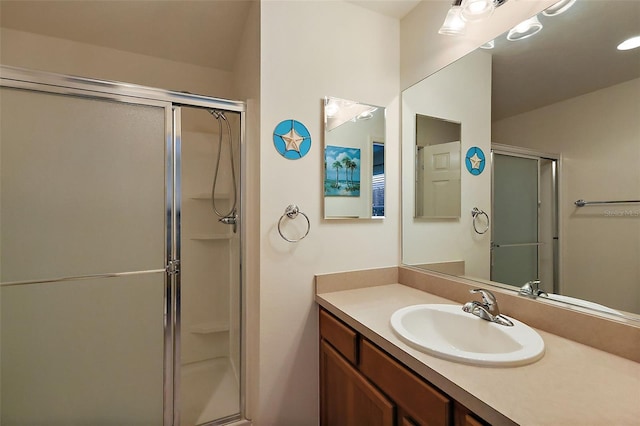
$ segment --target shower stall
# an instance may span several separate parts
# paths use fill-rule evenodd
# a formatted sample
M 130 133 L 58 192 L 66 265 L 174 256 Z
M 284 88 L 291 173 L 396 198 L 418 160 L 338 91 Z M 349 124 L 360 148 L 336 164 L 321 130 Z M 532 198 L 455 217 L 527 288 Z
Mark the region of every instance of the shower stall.
M 559 276 L 558 178 L 558 158 L 555 154 L 539 153 L 526 149 L 493 143 L 491 152 L 492 166 L 492 230 L 490 280 L 518 287 L 530 281 L 540 281 L 540 289 L 550 293 L 558 293 L 560 285 Z
M 4 425 L 218 425 L 242 420 L 244 411 L 242 251 L 242 166 L 245 117 L 244 103 L 132 85 L 0 67 L 0 423 Z

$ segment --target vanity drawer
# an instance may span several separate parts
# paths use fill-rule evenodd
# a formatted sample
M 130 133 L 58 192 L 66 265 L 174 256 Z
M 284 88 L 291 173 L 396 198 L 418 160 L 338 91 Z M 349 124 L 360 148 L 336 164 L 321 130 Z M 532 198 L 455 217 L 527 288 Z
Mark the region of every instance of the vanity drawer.
M 359 368 L 361 372 L 380 388 L 405 412 L 417 423 L 423 425 L 450 425 L 452 420 L 452 401 L 436 389 L 425 382 L 406 368 L 366 340 L 362 339 L 360 349 L 360 361 Z
M 323 310 L 320 310 L 319 317 L 319 324 L 321 338 L 327 341 L 336 349 L 348 360 L 353 364 L 357 364 L 357 333 L 339 320 Z

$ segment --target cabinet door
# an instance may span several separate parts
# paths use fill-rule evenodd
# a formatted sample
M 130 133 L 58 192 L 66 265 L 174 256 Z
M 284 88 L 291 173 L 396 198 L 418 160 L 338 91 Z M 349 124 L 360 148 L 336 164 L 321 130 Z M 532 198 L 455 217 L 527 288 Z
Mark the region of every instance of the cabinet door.
M 321 426 L 392 426 L 394 417 L 394 405 L 370 383 L 335 350 L 322 339 L 320 346 L 320 408 Z
M 459 403 L 456 402 L 454 406 L 454 426 L 487 426 L 488 424 L 478 418 L 468 409 Z
M 408 417 L 407 421 L 411 421 L 420 425 L 439 426 L 446 426 L 451 424 L 451 418 L 452 401 L 444 394 L 424 381 L 412 372 L 393 359 L 369 341 L 362 339 L 360 347 L 360 372 L 386 393 L 402 411 L 403 416 Z

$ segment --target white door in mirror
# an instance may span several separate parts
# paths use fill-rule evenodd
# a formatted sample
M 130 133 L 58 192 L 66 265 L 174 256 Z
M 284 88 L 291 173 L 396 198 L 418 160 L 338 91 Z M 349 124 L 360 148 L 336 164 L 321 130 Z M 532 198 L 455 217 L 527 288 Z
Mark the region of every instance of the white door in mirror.
M 456 141 L 427 146 L 418 150 L 418 161 L 425 170 L 418 170 L 418 188 L 422 190 L 422 203 L 416 203 L 416 217 L 460 217 L 461 205 L 460 172 L 461 168 L 460 155 L 460 142 Z

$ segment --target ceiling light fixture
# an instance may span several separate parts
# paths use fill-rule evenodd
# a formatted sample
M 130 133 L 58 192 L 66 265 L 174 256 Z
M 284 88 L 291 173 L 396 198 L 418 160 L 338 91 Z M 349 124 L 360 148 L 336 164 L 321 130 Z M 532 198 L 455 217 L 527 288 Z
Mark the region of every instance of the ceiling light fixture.
M 452 5 L 448 11 L 443 24 L 438 33 L 445 35 L 464 35 L 466 30 L 466 22 L 476 22 L 488 18 L 496 8 L 503 4 L 508 0 L 453 0 Z
M 509 0 L 453 0 L 452 5 L 448 11 L 443 24 L 437 33 L 445 35 L 464 35 L 466 30 L 466 23 L 480 21 L 491 16 L 495 9 Z M 509 31 L 507 37 L 508 41 L 516 41 L 528 38 L 536 34 L 542 30 L 543 26 L 536 15 L 520 23 Z M 556 16 L 567 11 L 571 7 L 575 4 L 577 0 L 559 0 L 541 13 L 549 17 Z M 627 47 L 626 41 L 618 47 L 621 50 L 631 49 L 639 46 Z M 492 42 L 488 42 L 480 48 L 489 49 L 493 48 Z
M 544 10 L 542 14 L 546 16 L 555 16 L 560 14 L 564 12 L 570 8 L 577 0 L 561 0 Z
M 465 27 L 465 23 L 461 16 L 462 7 L 461 6 L 462 0 L 454 0 L 452 6 L 448 11 L 443 24 L 437 33 L 445 35 L 464 35 L 466 30 Z
M 462 5 L 461 17 L 466 21 L 473 22 L 480 21 L 487 18 L 491 16 L 495 9 L 495 5 L 493 0 L 463 0 Z
M 537 15 L 522 22 L 513 28 L 508 32 L 507 39 L 510 41 L 517 41 L 525 39 L 530 37 L 536 34 L 542 30 L 543 26 L 538 19 Z
M 623 51 L 634 49 L 640 47 L 640 34 L 639 36 L 635 36 L 627 39 L 621 43 L 617 46 L 617 49 Z

